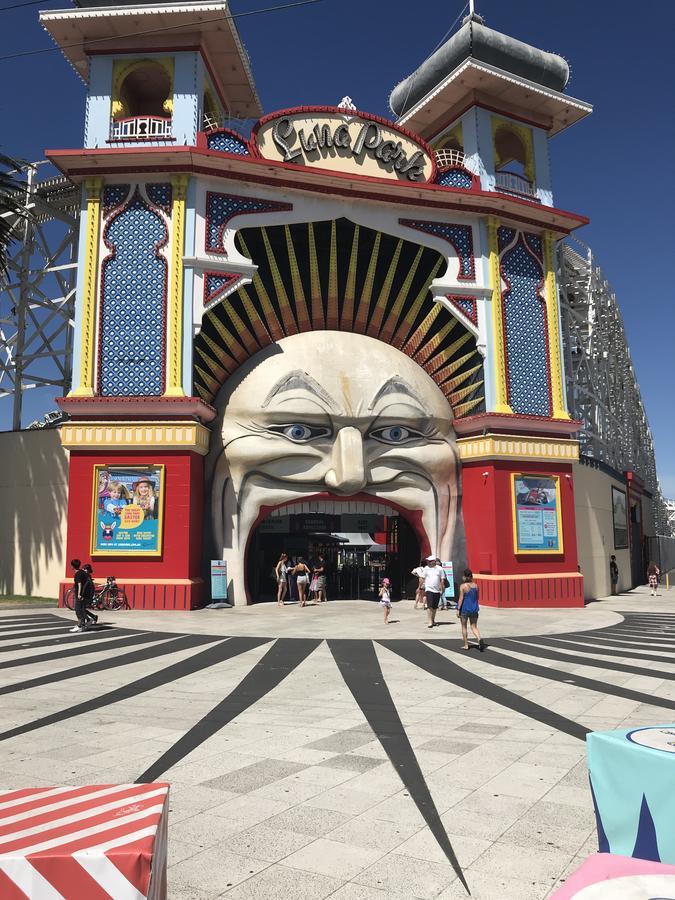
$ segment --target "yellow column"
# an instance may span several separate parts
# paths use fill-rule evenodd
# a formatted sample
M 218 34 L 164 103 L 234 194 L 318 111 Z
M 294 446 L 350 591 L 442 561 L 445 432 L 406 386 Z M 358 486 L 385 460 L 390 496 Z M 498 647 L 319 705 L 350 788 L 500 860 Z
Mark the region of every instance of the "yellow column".
M 560 345 L 559 311 L 555 269 L 555 240 L 552 233 L 547 231 L 543 235 L 546 304 L 549 350 L 549 359 L 552 395 L 552 417 L 570 419 L 566 406 Z
M 165 395 L 177 397 L 185 396 L 182 383 L 183 327 L 183 251 L 184 247 L 186 195 L 188 176 L 180 175 L 171 178 L 172 190 L 172 237 L 169 279 L 167 329 L 167 379 Z
M 489 216 L 487 220 L 489 260 L 490 285 L 492 292 L 491 305 L 492 309 L 493 339 L 492 367 L 494 374 L 495 397 L 494 412 L 501 413 L 513 413 L 508 401 L 508 395 L 506 375 L 506 364 L 505 345 L 502 312 L 501 281 L 499 261 L 498 235 L 499 221 L 495 216 Z
M 70 392 L 70 396 L 89 397 L 94 396 L 94 374 L 96 315 L 96 293 L 98 278 L 101 202 L 103 180 L 99 178 L 89 178 L 84 181 L 87 201 L 86 212 L 86 229 L 85 252 L 83 263 L 82 294 L 82 307 L 80 349 L 79 384 Z

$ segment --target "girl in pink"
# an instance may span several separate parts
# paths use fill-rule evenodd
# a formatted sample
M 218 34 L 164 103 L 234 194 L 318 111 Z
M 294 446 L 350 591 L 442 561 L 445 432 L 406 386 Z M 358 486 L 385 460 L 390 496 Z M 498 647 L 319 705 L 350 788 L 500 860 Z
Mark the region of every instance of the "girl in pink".
M 391 610 L 391 603 L 390 586 L 391 584 L 389 578 L 385 577 L 382 582 L 382 585 L 379 591 L 380 603 L 383 608 L 384 616 L 384 623 L 387 624 Z
M 654 561 L 650 561 L 647 571 L 649 587 L 650 587 L 651 596 L 656 596 L 656 592 L 658 585 L 658 580 L 660 573 L 659 568 Z

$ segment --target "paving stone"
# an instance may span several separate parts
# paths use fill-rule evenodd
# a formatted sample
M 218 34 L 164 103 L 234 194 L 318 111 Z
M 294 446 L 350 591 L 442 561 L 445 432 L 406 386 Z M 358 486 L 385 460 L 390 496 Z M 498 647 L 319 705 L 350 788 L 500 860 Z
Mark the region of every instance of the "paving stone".
M 243 794 L 266 786 L 298 772 L 306 768 L 304 764 L 289 761 L 265 760 L 201 782 L 204 787 L 222 789 L 236 793 Z
M 303 833 L 315 836 L 324 835 L 350 820 L 350 815 L 330 809 L 324 809 L 303 804 L 290 809 L 265 821 L 267 827 Z
M 352 878 L 382 856 L 382 852 L 371 848 L 356 846 L 334 841 L 321 837 L 285 859 L 284 864 L 290 867 L 296 868 L 345 880 Z
M 456 876 L 449 863 L 436 863 L 397 854 L 391 854 L 380 860 L 354 878 L 356 882 L 380 889 L 387 893 L 398 892 L 404 887 L 408 897 L 421 898 L 421 900 L 431 900 L 455 880 Z
M 341 753 L 361 747 L 371 742 L 373 738 L 371 731 L 350 731 L 335 732 L 335 734 L 315 741 L 306 745 L 309 749 L 334 751 Z
M 257 825 L 247 830 L 232 834 L 227 839 L 226 844 L 229 851 L 244 856 L 252 856 L 272 862 L 277 862 L 314 840 L 313 836 L 285 829 L 270 827 L 269 822 Z
M 437 752 L 457 756 L 467 753 L 479 746 L 475 743 L 458 742 L 443 738 L 435 738 L 417 746 L 417 749 Z
M 325 876 L 279 865 L 273 865 L 220 895 L 231 900 L 320 900 L 329 896 L 333 897 L 342 882 Z
M 376 767 L 381 764 L 381 760 L 359 755 L 347 753 L 331 757 L 318 764 L 322 766 L 339 769 L 343 769 L 360 773 L 366 772 Z

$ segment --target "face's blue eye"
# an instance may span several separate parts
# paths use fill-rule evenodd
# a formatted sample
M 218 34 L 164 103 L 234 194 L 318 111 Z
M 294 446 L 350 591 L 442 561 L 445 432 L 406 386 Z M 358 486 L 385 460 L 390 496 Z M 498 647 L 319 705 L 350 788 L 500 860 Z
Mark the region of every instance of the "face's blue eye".
M 406 441 L 420 437 L 420 433 L 412 430 L 401 425 L 394 425 L 383 428 L 377 429 L 371 432 L 370 436 L 382 442 L 395 445 L 405 443 Z
M 312 431 L 308 426 L 301 424 L 293 424 L 285 427 L 283 432 L 285 436 L 291 439 L 291 440 L 300 442 L 308 440 L 312 435 Z
M 273 433 L 281 435 L 295 443 L 306 443 L 313 439 L 325 437 L 331 434 L 330 429 L 325 427 L 312 426 L 301 423 L 293 423 L 285 425 L 271 426 L 267 430 Z

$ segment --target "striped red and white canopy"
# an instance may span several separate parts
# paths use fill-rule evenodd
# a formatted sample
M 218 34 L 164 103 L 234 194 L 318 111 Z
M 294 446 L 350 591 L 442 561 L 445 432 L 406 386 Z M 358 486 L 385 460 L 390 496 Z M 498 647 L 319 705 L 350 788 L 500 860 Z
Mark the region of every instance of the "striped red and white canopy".
M 145 785 L 101 785 L 28 789 L 0 792 L 0 897 L 4 900 L 65 900 L 75 900 L 159 900 L 166 895 L 166 855 L 167 849 L 168 783 L 154 783 Z

